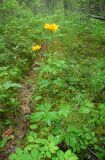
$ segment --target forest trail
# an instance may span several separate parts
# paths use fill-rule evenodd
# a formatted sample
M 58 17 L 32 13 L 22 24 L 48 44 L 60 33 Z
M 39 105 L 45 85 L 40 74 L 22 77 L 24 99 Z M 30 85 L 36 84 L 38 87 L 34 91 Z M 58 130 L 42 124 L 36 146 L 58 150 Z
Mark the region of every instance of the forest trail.
M 29 127 L 29 123 L 27 119 L 27 116 L 31 114 L 33 112 L 34 108 L 34 104 L 32 104 L 32 96 L 33 90 L 35 86 L 35 80 L 37 76 L 36 70 L 33 69 L 38 67 L 38 65 L 36 58 L 27 75 L 27 76 L 24 77 L 20 83 L 22 86 L 22 87 L 19 91 L 19 99 L 20 105 L 18 109 L 19 115 L 17 112 L 14 119 L 16 126 L 14 128 L 10 128 L 6 129 L 4 133 L 3 132 L 3 137 L 7 136 L 10 137 L 10 138 L 6 144 L 4 148 L 0 154 L 0 160 L 8 160 L 10 152 L 11 153 L 16 151 L 16 148 L 17 144 L 21 145 L 21 143 L 26 134 Z

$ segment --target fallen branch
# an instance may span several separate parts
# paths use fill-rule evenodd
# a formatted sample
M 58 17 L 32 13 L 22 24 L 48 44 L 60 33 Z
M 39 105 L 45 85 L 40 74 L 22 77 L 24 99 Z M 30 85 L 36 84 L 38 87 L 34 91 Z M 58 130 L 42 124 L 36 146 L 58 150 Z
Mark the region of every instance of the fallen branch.
M 89 16 L 95 19 L 104 20 L 105 22 L 105 16 L 101 16 L 91 15 Z
M 89 148 L 88 149 L 91 153 L 92 154 L 97 158 L 98 158 L 96 154 Z

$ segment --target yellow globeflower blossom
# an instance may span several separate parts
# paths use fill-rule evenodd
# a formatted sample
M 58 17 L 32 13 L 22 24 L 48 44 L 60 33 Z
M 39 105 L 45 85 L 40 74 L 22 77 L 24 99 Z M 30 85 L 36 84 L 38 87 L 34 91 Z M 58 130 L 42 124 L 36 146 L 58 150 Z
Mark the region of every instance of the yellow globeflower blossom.
M 58 30 L 59 25 L 53 24 L 45 24 L 44 28 L 51 31 L 52 32 L 54 32 Z
M 35 51 L 37 51 L 41 49 L 41 46 L 39 45 L 34 45 L 36 46 L 32 46 L 32 50 Z

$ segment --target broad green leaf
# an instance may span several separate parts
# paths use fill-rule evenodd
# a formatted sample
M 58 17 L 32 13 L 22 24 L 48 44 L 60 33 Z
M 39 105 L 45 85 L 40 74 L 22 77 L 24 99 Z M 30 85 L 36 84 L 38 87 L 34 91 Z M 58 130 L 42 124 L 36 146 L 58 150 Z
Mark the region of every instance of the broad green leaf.
M 71 135 L 69 143 L 70 143 L 70 144 L 73 148 L 74 149 L 75 149 L 77 142 L 77 140 L 75 136 L 72 137 Z
M 37 129 L 37 125 L 35 124 L 31 125 L 30 124 L 30 129 L 34 130 Z
M 49 142 L 51 142 L 55 140 L 55 137 L 53 135 L 49 135 L 48 138 Z
M 30 135 L 27 137 L 29 143 L 30 142 L 34 142 L 34 140 L 35 140 L 33 136 Z
M 57 155 L 59 159 L 60 160 L 64 160 L 64 155 L 65 155 L 63 151 L 61 150 L 60 149 L 57 153 Z
M 34 144 L 30 144 L 26 146 L 25 149 L 26 152 L 29 151 L 33 150 L 31 149 L 34 148 L 35 145 Z
M 23 150 L 19 148 L 16 149 L 16 154 L 21 155 L 23 152 Z
M 19 156 L 15 159 L 18 160 L 32 160 L 34 159 L 30 156 L 32 155 L 27 154 L 23 154 Z
M 35 159 L 33 160 L 38 160 L 39 152 L 37 149 L 35 149 L 31 151 L 31 156 Z
M 51 153 L 56 153 L 57 150 L 59 150 L 58 146 L 56 146 L 52 143 L 49 144 L 49 149 Z
M 31 122 L 36 122 L 42 119 L 44 114 L 44 112 L 36 112 L 38 113 L 34 113 L 29 117 L 31 118 Z
M 49 143 L 47 139 L 43 139 L 37 138 L 35 141 L 35 143 L 39 143 L 44 145 L 48 145 Z
M 64 157 L 65 155 L 65 160 L 78 160 L 78 158 L 75 154 L 70 151 L 72 150 L 68 150 L 67 152 L 66 150 Z
M 44 152 L 44 153 L 49 150 L 48 145 L 46 145 L 44 146 L 39 148 L 39 151 Z
M 65 136 L 65 141 L 68 146 L 70 145 L 70 136 L 68 135 Z
M 68 159 L 71 160 L 78 160 L 78 157 L 76 156 L 72 156 Z
M 69 160 L 69 157 L 70 159 L 72 152 L 71 154 L 71 150 L 67 150 L 65 153 L 64 158 L 65 156 L 65 160 Z
M 58 119 L 57 114 L 57 112 L 51 111 L 53 112 L 49 112 L 45 113 L 44 117 L 44 121 L 49 125 L 52 121 L 56 121 Z
M 46 157 L 51 158 L 51 154 L 48 150 L 46 153 Z
M 91 134 L 89 133 L 87 133 L 84 135 L 87 140 L 91 140 Z
M 79 113 L 83 113 L 86 114 L 84 113 L 89 114 L 91 111 L 91 109 L 86 107 L 81 107 L 79 111 L 81 112 Z
M 12 154 L 9 156 L 9 160 L 15 160 L 17 156 L 16 154 Z

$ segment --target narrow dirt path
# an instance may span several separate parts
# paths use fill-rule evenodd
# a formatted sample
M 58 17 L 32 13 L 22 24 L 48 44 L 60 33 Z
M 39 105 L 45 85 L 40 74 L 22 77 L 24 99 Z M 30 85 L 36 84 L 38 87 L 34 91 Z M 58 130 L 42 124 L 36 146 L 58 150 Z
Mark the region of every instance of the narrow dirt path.
M 9 155 L 11 152 L 15 152 L 18 143 L 18 146 L 21 141 L 22 141 L 26 134 L 29 127 L 29 123 L 27 119 L 27 116 L 31 114 L 34 109 L 34 104 L 32 104 L 32 95 L 35 84 L 35 80 L 37 76 L 37 71 L 33 69 L 36 68 L 39 66 L 36 60 L 35 61 L 30 70 L 27 77 L 24 78 L 21 83 L 23 87 L 20 89 L 19 93 L 19 97 L 20 105 L 18 109 L 19 112 L 16 116 L 14 120 L 16 124 L 17 125 L 13 128 L 8 128 L 3 134 L 3 136 L 9 136 L 10 138 L 6 145 L 0 154 L 0 160 L 9 160 Z

